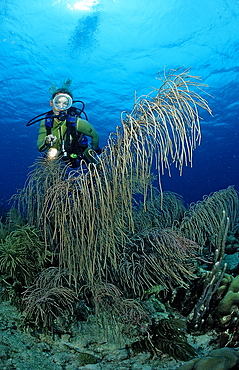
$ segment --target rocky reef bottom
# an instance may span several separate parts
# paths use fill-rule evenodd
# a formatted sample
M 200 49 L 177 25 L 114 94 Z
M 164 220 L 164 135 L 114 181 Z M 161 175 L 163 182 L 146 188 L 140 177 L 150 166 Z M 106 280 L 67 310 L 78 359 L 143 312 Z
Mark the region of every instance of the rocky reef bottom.
M 177 361 L 166 355 L 152 357 L 149 353 L 145 352 L 134 354 L 131 352 L 122 338 L 117 338 L 117 329 L 114 334 L 110 329 L 106 332 L 95 321 L 93 316 L 86 322 L 80 322 L 78 326 L 74 328 L 74 333 L 68 334 L 56 335 L 53 337 L 39 333 L 34 334 L 22 331 L 19 326 L 20 324 L 20 315 L 15 307 L 6 302 L 0 303 L 0 370 L 6 370 L 10 369 L 23 370 L 96 370 L 100 369 L 109 370 L 115 369 L 120 370 L 150 370 L 157 369 L 180 370 L 235 369 L 239 369 L 239 349 L 224 348 L 218 349 L 214 349 L 211 343 L 215 334 L 213 332 L 197 336 L 189 336 L 188 340 L 192 346 L 196 349 L 200 356 L 187 362 Z

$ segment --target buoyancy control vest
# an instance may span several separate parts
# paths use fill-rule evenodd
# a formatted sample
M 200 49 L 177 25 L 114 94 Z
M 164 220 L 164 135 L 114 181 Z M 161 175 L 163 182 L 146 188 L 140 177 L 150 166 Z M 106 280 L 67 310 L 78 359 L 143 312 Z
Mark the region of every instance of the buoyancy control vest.
M 67 127 L 64 139 L 60 130 L 60 137 L 62 144 L 64 141 L 64 156 L 69 158 L 70 157 L 72 158 L 81 157 L 88 146 L 88 140 L 87 136 L 80 132 L 76 131 L 77 119 L 81 118 L 77 108 L 72 107 L 59 119 L 66 122 L 66 127 Z M 51 133 L 55 116 L 52 111 L 46 113 L 45 120 L 45 126 L 47 134 L 48 135 L 52 134 Z

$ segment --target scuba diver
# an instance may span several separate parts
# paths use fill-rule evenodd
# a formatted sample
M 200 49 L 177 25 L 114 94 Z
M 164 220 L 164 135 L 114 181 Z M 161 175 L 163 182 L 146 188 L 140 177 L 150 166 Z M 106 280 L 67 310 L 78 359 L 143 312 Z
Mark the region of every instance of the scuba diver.
M 42 114 L 30 120 L 26 125 L 29 126 L 36 122 L 41 121 L 38 135 L 37 146 L 38 151 L 45 152 L 46 157 L 50 159 L 62 158 L 70 167 L 74 168 L 79 167 L 82 160 L 87 164 L 90 163 L 96 163 L 96 153 L 98 156 L 101 152 L 99 145 L 99 136 L 97 132 L 89 122 L 86 114 L 84 111 L 84 103 L 78 100 L 74 101 L 72 93 L 66 88 L 58 88 L 52 95 L 50 102 L 52 110 Z M 82 109 L 71 106 L 72 104 L 77 102 L 82 103 Z M 91 137 L 91 148 L 88 144 L 88 137 Z M 80 118 L 83 114 L 85 119 Z

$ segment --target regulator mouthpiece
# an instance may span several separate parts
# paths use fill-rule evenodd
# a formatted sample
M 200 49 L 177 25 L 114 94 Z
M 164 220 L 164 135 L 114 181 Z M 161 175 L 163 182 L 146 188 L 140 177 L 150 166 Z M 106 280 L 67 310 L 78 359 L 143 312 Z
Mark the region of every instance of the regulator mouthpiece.
M 59 111 L 64 111 L 70 108 L 71 107 L 73 102 L 71 97 L 67 94 L 62 93 L 55 96 L 53 100 L 53 106 Z

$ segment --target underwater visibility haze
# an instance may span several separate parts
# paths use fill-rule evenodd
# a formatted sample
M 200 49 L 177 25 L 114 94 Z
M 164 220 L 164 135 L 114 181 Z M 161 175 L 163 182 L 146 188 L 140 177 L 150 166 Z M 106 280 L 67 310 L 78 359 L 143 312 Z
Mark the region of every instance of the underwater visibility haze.
M 150 93 L 151 89 L 160 87 L 160 81 L 156 79 L 158 73 L 181 67 L 191 68 L 190 75 L 202 77 L 202 82 L 210 86 L 204 89 L 209 95 L 203 94 L 212 110 L 213 116 L 200 111 L 202 136 L 201 144 L 194 153 L 193 167 L 185 167 L 181 177 L 172 165 L 172 178 L 165 174 L 162 179 L 163 190 L 169 190 L 181 194 L 187 203 L 202 199 L 203 195 L 234 185 L 237 191 L 239 187 L 238 112 L 239 73 L 238 64 L 239 51 L 238 44 L 239 26 L 238 22 L 239 2 L 235 0 L 197 0 L 193 1 L 189 0 L 86 0 L 82 1 L 68 0 L 45 0 L 34 2 L 27 0 L 9 0 L 0 2 L 1 30 L 0 50 L 1 76 L 1 100 L 0 191 L 1 207 L 7 207 L 6 202 L 17 190 L 23 187 L 29 168 L 39 155 L 36 149 L 38 123 L 26 128 L 26 122 L 38 114 L 48 111 L 50 95 L 48 91 L 52 85 L 58 86 L 67 78 L 71 78 L 74 97 L 84 101 L 89 121 L 99 132 L 101 148 L 107 144 L 109 133 L 114 131 L 120 123 L 121 111 L 132 111 L 135 97 Z

